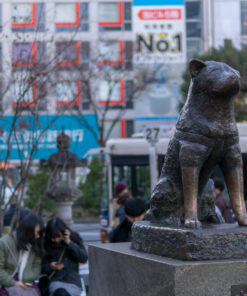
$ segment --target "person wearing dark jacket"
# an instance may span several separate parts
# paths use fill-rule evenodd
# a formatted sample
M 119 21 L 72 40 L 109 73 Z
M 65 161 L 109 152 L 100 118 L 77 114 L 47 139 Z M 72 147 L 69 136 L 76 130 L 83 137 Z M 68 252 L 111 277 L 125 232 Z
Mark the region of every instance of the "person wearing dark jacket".
M 125 204 L 125 214 L 126 216 L 122 222 L 110 233 L 109 238 L 109 239 L 111 243 L 122 242 L 127 242 L 131 241 L 131 230 L 132 224 L 136 221 L 142 221 L 144 217 L 145 211 L 145 201 L 139 198 L 129 198 Z
M 214 181 L 215 190 L 216 194 L 216 198 L 215 202 L 216 206 L 220 209 L 222 215 L 225 221 L 225 223 L 233 223 L 230 212 L 231 207 L 230 203 L 227 199 L 224 193 L 225 185 L 223 180 L 218 178 L 215 178 Z
M 46 256 L 42 263 L 42 272 L 46 274 L 50 277 L 49 292 L 49 296 L 80 296 L 82 291 L 81 282 L 79 274 L 79 263 L 85 263 L 88 258 L 87 253 L 79 234 L 73 232 L 60 218 L 56 217 L 47 222 L 45 238 L 45 246 Z

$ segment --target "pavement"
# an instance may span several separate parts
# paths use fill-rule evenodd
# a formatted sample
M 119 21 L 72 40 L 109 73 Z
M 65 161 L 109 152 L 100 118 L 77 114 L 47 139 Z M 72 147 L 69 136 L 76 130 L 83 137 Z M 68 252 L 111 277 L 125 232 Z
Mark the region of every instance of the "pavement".
M 99 221 L 95 220 L 87 221 L 83 220 L 78 223 L 78 219 L 72 226 L 71 229 L 79 233 L 83 240 L 86 247 L 91 243 L 98 242 L 100 241 L 100 226 Z
M 72 225 L 71 229 L 79 233 L 83 240 L 85 245 L 86 249 L 88 249 L 88 245 L 92 243 L 100 242 L 100 230 L 101 228 L 99 223 L 99 219 L 85 219 L 81 220 L 77 220 L 73 222 L 76 222 Z M 89 268 L 88 263 L 84 264 L 80 264 L 79 271 L 80 276 L 83 278 L 86 288 L 88 288 L 89 274 Z

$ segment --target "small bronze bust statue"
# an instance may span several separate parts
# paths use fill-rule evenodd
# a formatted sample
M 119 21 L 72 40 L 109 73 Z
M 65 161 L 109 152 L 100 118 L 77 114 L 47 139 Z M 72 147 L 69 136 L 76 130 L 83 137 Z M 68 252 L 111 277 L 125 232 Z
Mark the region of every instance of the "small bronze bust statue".
M 160 178 L 151 196 L 151 204 L 147 220 L 162 223 L 166 225 L 184 225 L 189 228 L 198 228 L 202 225 L 198 219 L 198 198 L 201 194 L 214 168 L 219 165 L 224 175 L 233 210 L 239 225 L 247 225 L 247 217 L 243 194 L 243 184 L 242 161 L 239 143 L 239 138 L 234 113 L 234 99 L 239 92 L 240 82 L 240 75 L 238 71 L 223 63 L 212 61 L 202 61 L 194 58 L 189 65 L 191 80 L 187 101 L 182 110 L 176 126 L 176 131 L 169 144 Z

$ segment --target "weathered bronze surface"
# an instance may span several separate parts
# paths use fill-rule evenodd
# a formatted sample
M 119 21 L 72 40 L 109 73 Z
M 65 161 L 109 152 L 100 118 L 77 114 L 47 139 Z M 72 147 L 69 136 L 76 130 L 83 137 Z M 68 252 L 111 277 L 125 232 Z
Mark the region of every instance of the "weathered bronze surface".
M 247 285 L 245 284 L 241 284 L 243 285 L 235 285 L 231 286 L 231 296 L 247 296 Z
M 227 259 L 241 259 L 247 257 L 247 227 L 240 227 L 236 224 L 224 224 L 218 225 L 202 223 L 202 228 L 198 229 L 189 229 L 185 227 L 170 227 L 160 226 L 160 224 L 154 224 L 147 221 L 143 221 L 139 222 L 135 222 L 132 228 L 132 248 L 138 251 L 184 260 L 204 260 Z
M 215 189 L 213 180 L 209 179 L 202 193 L 198 198 L 198 217 L 199 221 L 201 221 L 218 224 L 223 223 L 222 221 L 223 219 L 219 217 L 216 213 L 215 203 L 216 197 Z
M 175 133 L 169 144 L 160 178 L 151 196 L 151 205 L 147 216 L 148 220 L 166 225 L 184 225 L 189 228 L 199 228 L 201 224 L 198 218 L 198 198 L 201 194 L 211 173 L 218 163 L 223 172 L 233 209 L 239 225 L 247 225 L 247 218 L 243 195 L 242 159 L 240 150 L 238 132 L 234 115 L 234 99 L 240 88 L 240 76 L 238 71 L 223 63 L 212 61 L 204 62 L 193 58 L 190 63 L 191 82 L 187 100 L 178 120 Z

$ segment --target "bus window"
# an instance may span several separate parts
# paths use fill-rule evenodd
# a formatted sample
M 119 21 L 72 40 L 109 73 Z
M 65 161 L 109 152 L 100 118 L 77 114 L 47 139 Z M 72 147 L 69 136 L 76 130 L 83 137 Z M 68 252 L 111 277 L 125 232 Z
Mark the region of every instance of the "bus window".
M 115 194 L 114 191 L 115 184 L 120 181 L 125 182 L 127 185 L 130 191 L 132 191 L 131 167 L 129 166 L 113 166 L 112 171 L 112 177 L 113 175 L 112 182 L 112 186 L 113 194 Z
M 149 166 L 127 165 L 123 166 L 113 166 L 112 169 L 112 188 L 114 191 L 115 184 L 120 181 L 125 182 L 127 185 L 130 191 L 134 197 L 139 197 L 143 198 L 147 202 L 149 202 L 150 196 L 150 170 Z
M 146 203 L 149 204 L 150 196 L 151 192 L 150 191 L 151 187 L 150 182 L 150 167 L 148 166 L 137 166 L 136 169 L 136 183 L 137 193 L 136 191 L 137 196 L 142 198 L 145 199 Z

